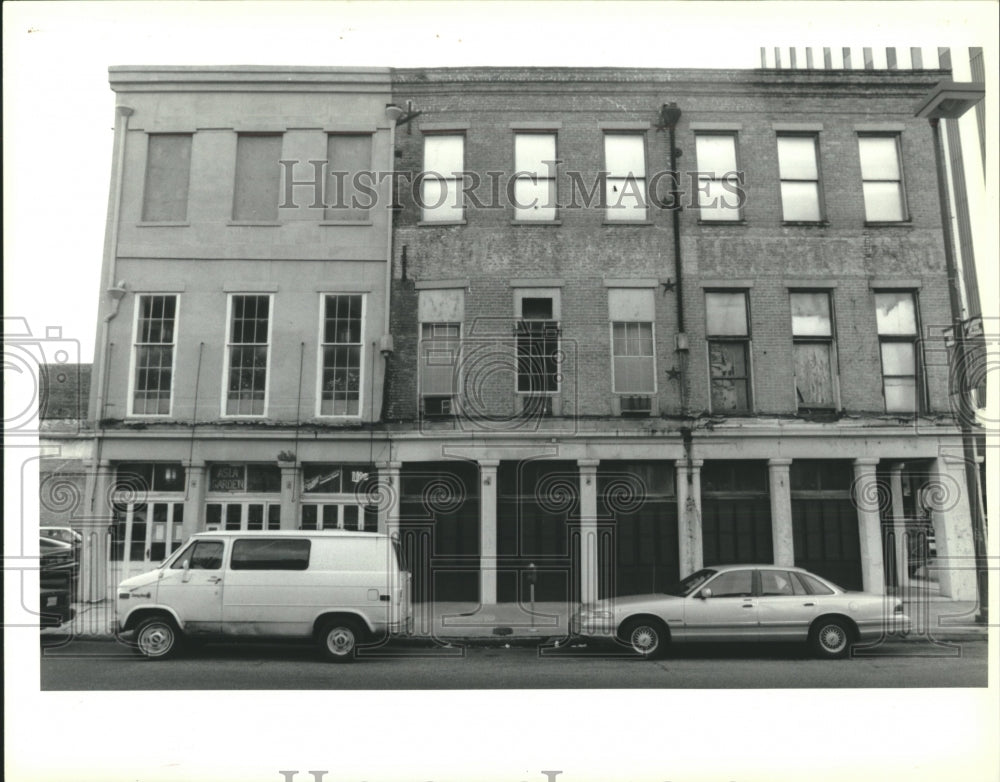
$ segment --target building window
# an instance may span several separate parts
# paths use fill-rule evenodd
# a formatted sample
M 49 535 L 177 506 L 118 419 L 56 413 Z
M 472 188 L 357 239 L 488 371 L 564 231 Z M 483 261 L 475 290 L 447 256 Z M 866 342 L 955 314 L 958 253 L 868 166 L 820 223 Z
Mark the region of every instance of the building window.
M 604 136 L 606 178 L 605 185 L 606 221 L 645 221 L 647 217 L 646 169 L 645 134 L 635 134 L 609 133 Z
M 378 525 L 378 508 L 373 505 L 363 504 L 359 501 L 369 495 L 377 478 L 377 472 L 371 465 L 359 464 L 312 463 L 303 465 L 303 501 L 301 505 L 300 528 L 306 530 L 339 529 L 375 531 Z
M 140 295 L 138 301 L 138 309 L 135 335 L 134 362 L 135 371 L 131 414 L 136 415 L 171 415 L 173 369 L 175 349 L 175 330 L 177 310 L 177 297 L 173 295 Z
M 328 134 L 328 162 L 324 220 L 334 222 L 349 222 L 368 221 L 369 211 L 374 204 L 373 194 L 357 185 L 371 187 L 374 183 L 371 176 L 372 166 L 372 135 Z
M 554 221 L 557 216 L 556 208 L 557 198 L 556 162 L 556 135 L 551 133 L 517 133 L 514 138 L 515 144 L 515 218 L 519 221 Z
M 738 221 L 742 219 L 741 203 L 737 192 L 741 182 L 737 165 L 736 134 L 731 133 L 696 134 L 696 151 L 698 175 L 698 207 L 701 221 Z
M 187 218 L 187 210 L 190 174 L 192 134 L 151 134 L 148 138 L 148 145 L 142 220 L 146 222 L 184 222 Z
M 424 141 L 424 169 L 421 175 L 421 193 L 422 221 L 427 222 L 460 222 L 465 218 L 462 197 L 462 173 L 464 169 L 464 136 L 460 134 L 427 135 Z
M 783 218 L 787 222 L 818 222 L 822 220 L 821 194 L 819 176 L 817 135 L 779 135 L 777 139 L 781 188 L 781 198 Z
M 802 409 L 835 407 L 834 375 L 833 326 L 829 292 L 801 292 L 790 293 L 796 394 L 798 408 Z
M 750 387 L 749 346 L 750 337 L 747 296 L 745 291 L 728 292 L 706 292 L 707 328 L 712 411 L 719 413 L 734 413 L 749 412 L 751 404 Z
M 612 357 L 612 389 L 615 394 L 646 395 L 655 393 L 654 328 L 653 324 L 654 298 L 652 289 L 610 289 L 608 304 L 611 323 Z
M 271 295 L 244 295 L 230 296 L 229 332 L 227 355 L 226 416 L 263 416 L 266 410 L 267 381 L 269 353 Z
M 240 133 L 237 139 L 237 154 L 233 217 L 234 221 L 259 222 L 277 222 L 278 212 L 281 167 L 279 161 L 281 156 L 282 136 L 278 134 L 262 134 Z
M 554 296 L 531 292 L 525 292 L 517 298 L 516 352 L 517 356 L 517 392 L 534 399 L 546 395 L 553 395 L 559 391 L 560 331 L 557 310 L 557 302 Z
M 461 340 L 461 323 L 421 323 L 419 379 L 422 413 L 426 416 L 444 416 L 456 413 L 456 400 L 458 385 L 459 359 Z
M 918 330 L 915 295 L 909 291 L 883 291 L 875 294 L 877 328 L 879 337 L 885 406 L 887 412 L 915 413 L 919 410 L 917 343 Z
M 866 220 L 868 222 L 897 222 L 906 220 L 906 214 L 900 160 L 898 135 L 873 135 L 858 137 Z
M 324 314 L 321 350 L 322 356 L 320 405 L 319 414 L 323 416 L 360 416 L 360 401 L 363 345 L 362 341 L 363 305 L 363 296 L 359 294 L 337 294 L 324 296 Z

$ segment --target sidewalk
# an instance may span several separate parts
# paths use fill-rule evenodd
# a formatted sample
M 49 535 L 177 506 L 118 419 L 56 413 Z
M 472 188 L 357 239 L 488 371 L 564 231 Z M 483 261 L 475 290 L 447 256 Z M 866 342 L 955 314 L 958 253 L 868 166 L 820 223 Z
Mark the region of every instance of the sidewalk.
M 500 644 L 516 641 L 521 644 L 565 637 L 568 632 L 568 619 L 575 607 L 563 603 L 547 602 L 535 604 L 533 613 L 529 606 L 512 603 L 485 605 L 469 602 L 442 602 L 414 604 L 414 637 L 452 642 L 495 642 Z M 914 625 L 908 638 L 919 639 L 931 638 L 944 641 L 987 640 L 988 626 L 974 623 L 978 605 L 973 601 L 954 601 L 937 596 L 904 600 L 904 609 Z M 95 603 L 74 603 L 76 614 L 73 620 L 59 628 L 42 628 L 41 635 L 73 636 L 86 639 L 113 638 L 114 606 L 110 601 Z

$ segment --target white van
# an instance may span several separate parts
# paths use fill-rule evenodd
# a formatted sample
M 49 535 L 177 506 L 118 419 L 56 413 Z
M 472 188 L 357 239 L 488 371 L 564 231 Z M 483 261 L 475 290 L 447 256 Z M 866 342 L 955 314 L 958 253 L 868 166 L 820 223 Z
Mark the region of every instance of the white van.
M 341 531 L 199 532 L 154 570 L 122 581 L 117 590 L 116 608 L 119 633 L 133 633 L 137 650 L 148 658 L 163 659 L 173 653 L 184 639 L 297 638 L 314 640 L 327 658 L 336 661 L 351 661 L 358 645 L 384 641 L 389 635 L 411 632 L 410 574 L 402 570 L 398 542 L 384 534 Z

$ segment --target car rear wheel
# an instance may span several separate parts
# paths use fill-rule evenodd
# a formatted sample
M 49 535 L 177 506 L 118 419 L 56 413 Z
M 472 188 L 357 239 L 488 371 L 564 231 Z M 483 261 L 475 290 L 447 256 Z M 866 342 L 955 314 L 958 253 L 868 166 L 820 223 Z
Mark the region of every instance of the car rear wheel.
M 629 621 L 624 624 L 620 633 L 620 638 L 645 659 L 656 659 L 663 656 L 668 642 L 668 632 L 666 626 L 661 622 L 654 619 L 638 619 Z
M 320 628 L 318 639 L 320 649 L 326 659 L 338 663 L 351 662 L 354 658 L 355 650 L 362 637 L 361 631 L 354 621 L 337 619 L 325 622 Z
M 180 644 L 180 633 L 173 621 L 164 617 L 151 617 L 140 621 L 136 630 L 136 646 L 140 654 L 150 659 L 166 659 L 176 652 Z
M 849 650 L 852 639 L 852 629 L 842 620 L 832 618 L 819 620 L 814 626 L 810 638 L 810 644 L 816 655 L 823 658 L 832 659 L 842 658 L 846 656 Z

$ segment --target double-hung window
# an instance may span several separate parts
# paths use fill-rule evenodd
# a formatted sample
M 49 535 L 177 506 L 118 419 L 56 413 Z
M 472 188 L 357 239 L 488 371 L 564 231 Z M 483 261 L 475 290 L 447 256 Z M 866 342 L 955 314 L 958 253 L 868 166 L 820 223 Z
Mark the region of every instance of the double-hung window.
M 360 416 L 363 357 L 363 294 L 331 294 L 324 296 L 321 352 L 320 403 L 319 415 L 324 416 Z
M 515 162 L 516 178 L 514 192 L 515 200 L 514 207 L 515 219 L 519 221 L 553 221 L 557 218 L 556 207 L 557 196 L 556 177 L 556 135 L 552 133 L 517 133 L 514 138 L 515 144 Z
M 862 135 L 858 137 L 866 222 L 899 222 L 907 220 L 899 148 L 899 137 L 896 133 L 887 135 Z
M 656 392 L 654 344 L 654 297 L 652 289 L 633 288 L 608 290 L 611 328 L 613 391 L 616 395 L 648 397 Z M 628 412 L 631 407 L 640 407 L 635 412 L 649 409 L 637 400 L 622 400 L 621 412 Z
M 464 287 L 454 287 L 439 289 L 423 289 L 418 292 L 418 317 L 420 333 L 418 382 L 421 414 L 428 417 L 453 415 L 457 413 L 460 385 L 462 323 L 464 316 Z
M 548 412 L 552 410 L 551 398 L 560 391 L 560 331 L 557 294 L 540 291 L 522 291 L 516 298 L 517 310 L 515 314 L 518 320 L 515 330 L 517 367 L 516 390 L 522 397 L 522 405 L 525 410 Z
M 712 411 L 719 413 L 745 413 L 751 410 L 751 393 L 749 351 L 750 336 L 747 295 L 745 291 L 709 291 L 705 293 L 706 301 L 707 332 Z
M 229 301 L 229 325 L 227 345 L 226 398 L 226 416 L 264 416 L 266 411 L 269 352 L 270 345 L 271 295 L 233 294 Z
M 918 379 L 919 371 L 917 348 L 918 326 L 915 294 L 911 291 L 882 291 L 875 293 L 876 321 L 879 338 L 885 407 L 886 411 L 913 414 L 919 411 L 920 399 Z
M 829 293 L 825 291 L 792 291 L 790 295 L 796 396 L 798 409 L 831 408 L 836 406 L 834 379 L 836 375 L 835 365 L 833 320 Z
M 646 141 L 645 133 L 606 133 L 604 137 L 606 178 L 605 183 L 606 221 L 643 221 L 647 220 Z
M 823 218 L 818 160 L 817 135 L 779 135 L 777 140 L 783 220 L 787 222 L 820 222 Z
M 741 184 L 737 166 L 736 133 L 698 133 L 695 140 L 698 184 L 698 207 L 701 221 L 738 221 L 742 219 L 741 205 L 738 190 Z
M 233 213 L 233 220 L 240 222 L 277 222 L 278 210 L 280 191 L 282 134 L 239 133 L 237 139 L 237 150 Z
M 192 134 L 164 134 L 149 134 L 148 140 L 142 220 L 146 222 L 184 222 L 187 218 L 187 211 L 191 160 Z
M 434 134 L 424 137 L 424 169 L 421 175 L 421 185 L 420 190 L 422 214 L 422 222 L 461 222 L 464 218 L 462 190 L 464 163 L 464 134 Z
M 176 338 L 177 295 L 140 295 L 138 299 L 134 354 L 134 378 L 131 411 L 132 415 L 170 415 Z

